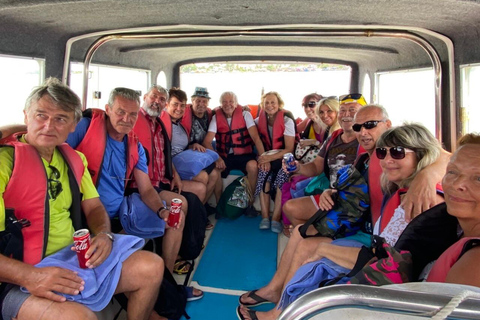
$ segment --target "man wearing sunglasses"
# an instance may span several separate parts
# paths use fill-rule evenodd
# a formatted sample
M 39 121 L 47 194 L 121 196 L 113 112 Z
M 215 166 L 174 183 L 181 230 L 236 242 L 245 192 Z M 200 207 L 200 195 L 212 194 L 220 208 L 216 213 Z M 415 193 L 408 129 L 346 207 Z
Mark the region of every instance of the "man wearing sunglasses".
M 16 244 L 6 238 L 0 239 L 0 249 L 7 243 L 13 247 L 13 254 L 19 260 L 10 259 L 10 252 L 5 252 L 7 256 L 0 254 L 0 279 L 3 283 L 0 289 L 0 311 L 4 319 L 96 319 L 95 315 L 86 306 L 66 300 L 62 294 L 77 295 L 84 290 L 91 292 L 94 288 L 88 287 L 75 271 L 58 267 L 33 267 L 44 258 L 72 244 L 72 234 L 77 229 L 88 227 L 92 237 L 90 249 L 86 253 L 88 269 L 99 267 L 111 254 L 115 236 L 110 231 L 110 221 L 92 182 L 85 157 L 68 146 L 64 142 L 81 117 L 81 103 L 75 93 L 55 79 L 49 78 L 45 84 L 34 89 L 27 100 L 24 112 L 27 133 L 18 133 L 1 141 L 0 156 L 0 232 L 8 228 L 14 238 L 15 232 L 10 226 L 17 224 L 24 226 Z M 128 317 L 132 319 L 147 319 L 151 313 L 163 275 L 163 261 L 156 254 L 137 250 L 124 261 L 118 283 L 112 283 L 116 288 L 115 293 L 125 292 L 129 298 Z M 29 293 L 21 292 L 20 287 L 26 288 Z

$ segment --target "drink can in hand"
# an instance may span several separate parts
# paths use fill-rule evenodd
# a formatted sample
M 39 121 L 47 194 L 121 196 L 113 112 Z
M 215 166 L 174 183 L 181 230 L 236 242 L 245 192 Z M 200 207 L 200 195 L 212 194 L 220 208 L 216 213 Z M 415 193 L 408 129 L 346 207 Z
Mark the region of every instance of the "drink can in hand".
M 168 220 L 167 222 L 170 227 L 177 227 L 179 221 L 181 208 L 182 206 L 182 200 L 181 200 L 177 198 L 173 198 L 171 202 L 170 210 Z
M 81 229 L 74 232 L 73 236 L 74 246 L 77 253 L 80 268 L 87 268 L 86 264 L 87 260 L 85 257 L 86 252 L 87 252 L 90 247 L 90 233 L 88 229 Z
M 297 167 L 295 159 L 293 154 L 291 153 L 286 153 L 285 155 L 284 153 L 283 159 L 285 163 L 287 171 L 290 172 L 297 170 Z

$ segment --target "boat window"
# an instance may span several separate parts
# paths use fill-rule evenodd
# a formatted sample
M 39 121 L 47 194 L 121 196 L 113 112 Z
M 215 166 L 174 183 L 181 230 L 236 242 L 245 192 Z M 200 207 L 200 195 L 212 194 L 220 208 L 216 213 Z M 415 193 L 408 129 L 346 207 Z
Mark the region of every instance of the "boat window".
M 40 85 L 44 79 L 44 60 L 42 59 L 21 57 L 0 55 L 0 68 L 1 72 L 0 81 L 0 94 L 2 98 L 1 106 L 2 114 L 0 118 L 0 125 L 17 123 L 21 124 L 24 120 L 23 111 L 26 99 L 34 87 Z
M 375 78 L 376 98 L 375 102 L 385 107 L 394 126 L 399 125 L 405 122 L 417 122 L 421 123 L 429 129 L 435 135 L 435 106 L 434 83 L 434 73 L 432 68 L 427 69 L 414 69 L 391 72 L 377 73 Z
M 338 96 L 349 92 L 351 73 L 351 68 L 343 65 L 325 64 L 265 64 L 247 63 L 243 64 L 225 63 L 200 63 L 181 66 L 180 73 L 181 88 L 190 96 L 194 91 L 196 86 L 207 87 L 211 98 L 210 107 L 215 107 L 219 105 L 219 96 L 226 91 L 232 91 L 236 94 L 241 105 L 255 105 L 260 103 L 261 95 L 270 91 L 277 91 L 285 102 L 285 108 L 293 113 L 295 117 L 305 118 L 305 114 L 301 105 L 302 100 L 305 95 L 316 92 L 325 96 Z
M 149 87 L 150 71 L 148 70 L 107 66 L 103 65 L 91 64 L 89 68 L 89 78 L 87 101 L 87 108 L 97 108 L 104 109 L 105 105 L 108 101 L 110 91 L 116 87 L 126 87 L 135 90 L 140 91 L 141 95 L 145 94 Z M 72 63 L 70 69 L 70 86 L 75 93 L 81 97 L 83 92 L 83 63 Z
M 160 71 L 157 77 L 157 79 L 156 84 L 168 89 L 167 83 L 167 79 L 166 75 L 164 71 Z
M 460 66 L 461 79 L 460 86 L 462 88 L 461 95 L 460 120 L 462 123 L 462 135 L 467 133 L 476 132 L 480 132 L 480 124 L 478 120 L 480 117 L 480 108 L 478 107 L 480 99 L 478 97 L 478 89 L 480 85 L 480 64 Z

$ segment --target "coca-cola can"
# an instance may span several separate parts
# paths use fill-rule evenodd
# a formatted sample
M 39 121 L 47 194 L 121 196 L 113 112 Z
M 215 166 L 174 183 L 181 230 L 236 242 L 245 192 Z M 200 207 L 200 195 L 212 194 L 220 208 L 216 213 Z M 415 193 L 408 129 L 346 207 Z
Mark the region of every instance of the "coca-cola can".
M 182 206 L 182 200 L 177 198 L 173 198 L 171 202 L 170 210 L 168 220 L 167 224 L 171 227 L 177 227 L 179 221 L 181 208 Z
M 86 264 L 87 260 L 85 257 L 86 252 L 87 252 L 90 247 L 90 233 L 88 229 L 81 229 L 76 231 L 75 231 L 73 235 L 74 246 L 77 253 L 80 268 L 87 268 Z

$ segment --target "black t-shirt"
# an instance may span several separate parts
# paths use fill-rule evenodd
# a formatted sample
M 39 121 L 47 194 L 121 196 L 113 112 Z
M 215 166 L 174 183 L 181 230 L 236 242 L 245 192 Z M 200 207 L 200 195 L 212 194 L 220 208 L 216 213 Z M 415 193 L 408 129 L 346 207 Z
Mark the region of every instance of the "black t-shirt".
M 349 164 L 353 164 L 357 156 L 358 144 L 358 140 L 356 139 L 348 143 L 344 143 L 341 138 L 342 135 L 338 135 L 335 139 L 330 145 L 327 150 L 326 146 L 331 139 L 331 135 L 322 146 L 319 152 L 319 156 L 327 159 L 328 168 L 329 169 L 325 168 L 325 173 L 330 181 L 330 186 L 336 181 L 337 175 L 338 170 L 344 166 Z

